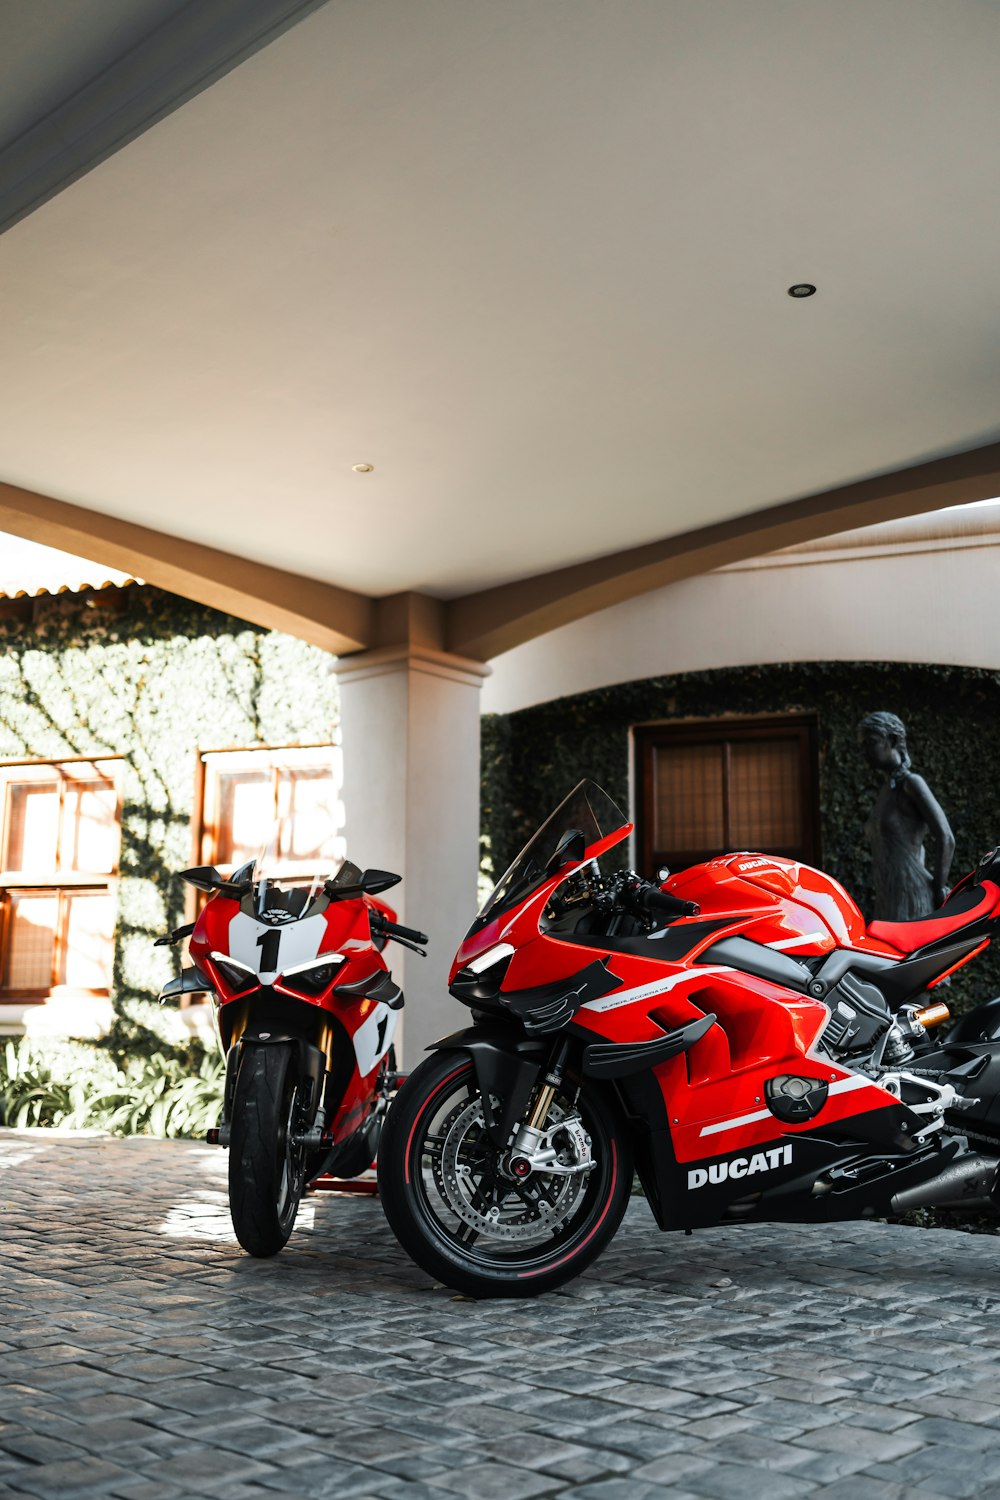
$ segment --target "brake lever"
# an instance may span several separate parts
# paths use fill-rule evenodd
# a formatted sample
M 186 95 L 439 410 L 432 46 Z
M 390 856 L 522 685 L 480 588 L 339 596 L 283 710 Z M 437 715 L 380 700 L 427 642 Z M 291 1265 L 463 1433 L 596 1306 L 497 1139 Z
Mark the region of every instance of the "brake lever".
M 391 933 L 386 934 L 389 941 L 398 943 L 421 956 L 427 956 L 427 950 L 410 941 L 407 939 Z

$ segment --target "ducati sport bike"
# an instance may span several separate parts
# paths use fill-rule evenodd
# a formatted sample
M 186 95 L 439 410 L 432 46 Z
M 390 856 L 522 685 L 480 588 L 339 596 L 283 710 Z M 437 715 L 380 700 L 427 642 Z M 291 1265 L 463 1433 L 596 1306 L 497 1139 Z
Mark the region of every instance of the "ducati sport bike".
M 869 923 L 835 880 L 795 861 L 747 852 L 717 857 L 654 885 L 611 865 L 632 826 L 600 787 L 583 781 L 538 831 L 496 886 L 459 949 L 451 970 L 450 993 L 471 1009 L 471 1024 L 440 1041 L 404 1084 L 389 1114 L 379 1155 L 379 1180 L 386 1216 L 405 1250 L 438 1280 L 474 1296 L 527 1296 L 555 1287 L 582 1271 L 611 1240 L 625 1211 L 635 1166 L 655 1220 L 664 1231 L 759 1221 L 822 1222 L 899 1214 L 922 1205 L 994 1206 L 1000 1157 L 1000 999 L 988 1002 L 939 1035 L 930 1029 L 951 1019 L 928 992 L 988 944 L 1000 925 L 1000 850 L 991 851 L 933 916 L 918 921 Z
M 396 923 L 394 911 L 376 897 L 399 882 L 398 875 L 339 861 L 314 878 L 295 872 L 283 877 L 273 850 L 226 878 L 211 866 L 187 870 L 181 878 L 210 896 L 197 919 L 157 941 L 173 945 L 188 937 L 191 964 L 163 988 L 161 999 L 209 991 L 226 1066 L 222 1116 L 208 1141 L 229 1147 L 229 1203 L 236 1237 L 249 1254 L 263 1258 L 279 1252 L 290 1236 L 304 1188 L 321 1173 L 352 1177 L 372 1165 L 389 1099 L 397 1084 L 393 1040 L 404 997 L 388 969 L 382 951 L 389 938 L 421 954 L 427 935 Z

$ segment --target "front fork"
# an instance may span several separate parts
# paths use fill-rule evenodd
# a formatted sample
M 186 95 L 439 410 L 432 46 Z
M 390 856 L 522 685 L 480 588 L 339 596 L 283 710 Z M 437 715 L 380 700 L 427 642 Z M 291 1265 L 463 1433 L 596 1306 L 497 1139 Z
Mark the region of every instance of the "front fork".
M 232 1117 L 238 1076 L 243 1052 L 249 1046 L 294 1044 L 298 1049 L 300 1099 L 297 1106 L 305 1128 L 293 1133 L 292 1140 L 297 1148 L 316 1148 L 323 1144 L 326 1121 L 326 1113 L 323 1102 L 324 1081 L 331 1064 L 332 1028 L 322 1023 L 313 1042 L 296 1033 L 274 1033 L 247 1026 L 232 1042 L 227 1052 L 222 1114 L 218 1126 L 206 1133 L 209 1144 L 230 1145 Z
M 523 1179 L 535 1171 L 568 1175 L 588 1171 L 594 1165 L 590 1151 L 590 1141 L 577 1114 L 561 1120 L 550 1131 L 545 1128 L 552 1102 L 563 1083 L 570 1050 L 569 1040 L 563 1037 L 557 1044 L 527 1120 L 518 1126 L 505 1164 L 507 1173 L 518 1179 Z M 552 1138 L 558 1133 L 564 1138 L 558 1149 Z M 573 1159 L 566 1162 L 567 1154 Z

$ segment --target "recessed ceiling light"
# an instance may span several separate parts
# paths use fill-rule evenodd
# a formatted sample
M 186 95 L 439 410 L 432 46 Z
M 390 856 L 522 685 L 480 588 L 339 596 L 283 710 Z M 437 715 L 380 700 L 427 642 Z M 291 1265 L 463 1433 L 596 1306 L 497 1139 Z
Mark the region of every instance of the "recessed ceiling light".
M 374 468 L 374 465 L 370 463 L 359 463 L 352 466 L 353 471 L 360 474 L 373 472 Z
M 815 285 L 807 283 L 798 283 L 788 287 L 788 295 L 793 298 L 799 299 L 809 297 L 815 294 L 818 288 Z

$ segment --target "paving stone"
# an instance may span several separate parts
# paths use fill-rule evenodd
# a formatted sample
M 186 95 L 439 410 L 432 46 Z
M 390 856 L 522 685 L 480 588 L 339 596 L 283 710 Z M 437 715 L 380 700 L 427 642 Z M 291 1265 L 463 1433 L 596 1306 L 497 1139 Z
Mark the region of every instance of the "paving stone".
M 37 1464 L 42 1464 L 64 1460 L 70 1460 L 83 1456 L 81 1448 L 48 1436 L 22 1432 L 8 1434 L 0 1440 L 0 1444 L 4 1451 Z
M 633 1201 L 614 1245 L 578 1282 L 535 1302 L 476 1302 L 435 1287 L 397 1248 L 373 1200 L 312 1198 L 286 1250 L 272 1261 L 252 1261 L 234 1244 L 225 1201 L 226 1154 L 191 1142 L 125 1141 L 0 1131 L 6 1249 L 0 1263 L 6 1384 L 0 1422 L 0 1494 L 46 1500 L 261 1500 L 281 1494 L 318 1500 L 577 1500 L 750 1500 L 815 1495 L 823 1500 L 1000 1500 L 1000 1297 L 985 1291 L 995 1284 L 996 1239 L 884 1225 L 737 1227 L 700 1232 L 690 1240 L 659 1235 L 642 1200 Z
M 799 1476 L 719 1462 L 700 1472 L 682 1476 L 682 1484 L 693 1493 L 714 1500 L 795 1500 L 815 1489 L 815 1485 Z
M 19 1471 L 10 1481 L 12 1489 L 40 1497 L 44 1500 L 75 1500 L 75 1498 L 109 1493 L 116 1482 L 127 1482 L 130 1477 L 127 1472 L 116 1465 L 93 1457 L 85 1456 L 79 1458 L 38 1465 Z

